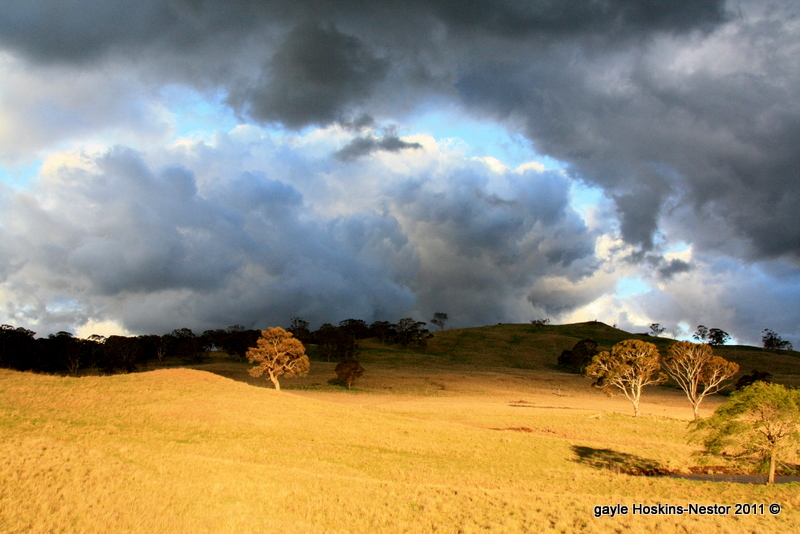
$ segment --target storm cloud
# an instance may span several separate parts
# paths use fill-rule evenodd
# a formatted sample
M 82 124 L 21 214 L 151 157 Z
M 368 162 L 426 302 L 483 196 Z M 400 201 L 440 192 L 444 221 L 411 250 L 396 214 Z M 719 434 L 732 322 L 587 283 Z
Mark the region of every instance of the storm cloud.
M 655 289 L 648 302 L 690 320 L 686 309 L 666 305 L 680 280 L 715 280 L 725 257 L 744 272 L 759 272 L 791 293 L 800 260 L 800 229 L 795 212 L 800 199 L 800 126 L 799 7 L 792 1 L 645 1 L 477 2 L 175 0 L 107 1 L 11 0 L 0 18 L 0 67 L 7 82 L 0 91 L 2 161 L 52 160 L 24 191 L 5 191 L 3 268 L 8 320 L 39 315 L 115 318 L 137 332 L 169 320 L 170 314 L 191 318 L 199 323 L 277 321 L 282 314 L 304 314 L 315 320 L 431 312 L 444 302 L 463 310 L 460 324 L 523 319 L 527 314 L 548 313 L 564 317 L 614 291 L 615 279 L 635 271 Z M 559 163 L 560 170 L 504 170 L 398 130 L 439 109 L 497 125 L 526 137 L 531 149 Z M 216 130 L 216 140 L 177 139 L 174 108 L 164 94 L 185 90 L 224 108 L 243 126 L 237 133 Z M 582 185 L 601 191 L 603 208 L 580 214 L 571 193 Z M 746 305 L 725 301 L 735 328 L 745 328 Z M 56 154 L 82 154 L 86 164 L 57 162 Z M 678 249 L 691 250 L 691 257 L 670 257 Z M 259 290 L 240 294 L 260 277 Z M 148 320 L 148 305 L 164 311 Z M 725 268 L 730 280 L 747 278 Z
M 229 136 L 213 145 L 203 143 L 175 148 L 184 155 L 160 156 L 183 163 L 155 169 L 143 154 L 121 146 L 96 154 L 79 154 L 50 167 L 33 190 L 8 197 L 8 225 L 4 230 L 3 256 L 16 262 L 5 266 L 3 291 L 10 303 L 6 315 L 19 322 L 27 320 L 26 311 L 36 308 L 41 326 L 60 328 L 93 318 L 118 320 L 134 332 L 166 331 L 183 325 L 203 330 L 220 324 L 277 325 L 298 314 L 317 324 L 356 317 L 367 320 L 392 319 L 415 313 L 424 317 L 443 307 L 453 308 L 452 318 L 461 321 L 518 319 L 525 310 L 508 310 L 507 298 L 517 295 L 521 300 L 537 274 L 568 271 L 581 277 L 575 264 L 593 255 L 593 237 L 568 205 L 570 180 L 561 173 L 498 173 L 480 161 L 447 161 L 447 155 L 430 146 L 414 171 L 395 175 L 369 195 L 371 200 L 335 214 L 315 211 L 300 189 L 308 188 L 312 198 L 330 205 L 341 199 L 335 183 L 357 187 L 364 176 L 337 174 L 333 160 L 311 174 L 297 167 L 308 155 L 276 145 L 267 159 L 284 161 L 285 169 L 274 168 L 273 175 L 226 167 L 229 176 L 212 175 L 204 165 L 205 159 L 237 159 L 249 149 L 243 136 Z M 392 161 L 372 161 L 360 172 L 386 175 Z M 310 184 L 314 174 L 325 175 L 331 190 L 322 193 Z M 437 168 L 427 183 L 417 182 L 418 173 Z M 36 303 L 26 291 L 36 287 Z

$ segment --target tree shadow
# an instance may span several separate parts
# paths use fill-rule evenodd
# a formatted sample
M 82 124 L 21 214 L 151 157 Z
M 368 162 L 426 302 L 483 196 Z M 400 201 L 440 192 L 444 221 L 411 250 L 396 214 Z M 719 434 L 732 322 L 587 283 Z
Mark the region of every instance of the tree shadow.
M 617 473 L 641 476 L 660 476 L 672 474 L 657 461 L 630 454 L 616 451 L 609 449 L 599 449 L 585 446 L 573 445 L 572 450 L 577 456 L 576 462 L 598 469 L 608 470 Z

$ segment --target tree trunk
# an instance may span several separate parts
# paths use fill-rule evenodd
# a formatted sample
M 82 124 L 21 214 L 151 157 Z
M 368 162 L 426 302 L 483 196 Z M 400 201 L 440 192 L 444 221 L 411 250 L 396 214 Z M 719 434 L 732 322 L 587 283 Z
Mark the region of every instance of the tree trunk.
M 698 420 L 699 418 L 699 403 L 693 405 L 694 413 L 694 420 Z
M 632 402 L 634 409 L 634 417 L 639 417 L 640 413 L 639 406 L 639 402 L 636 400 L 632 400 Z
M 279 382 L 277 376 L 276 376 L 271 373 L 270 372 L 269 377 L 274 386 L 277 391 L 281 390 Z
M 773 448 L 770 455 L 770 462 L 769 469 L 768 480 L 767 484 L 774 484 L 775 480 L 776 458 L 777 451 L 776 448 Z

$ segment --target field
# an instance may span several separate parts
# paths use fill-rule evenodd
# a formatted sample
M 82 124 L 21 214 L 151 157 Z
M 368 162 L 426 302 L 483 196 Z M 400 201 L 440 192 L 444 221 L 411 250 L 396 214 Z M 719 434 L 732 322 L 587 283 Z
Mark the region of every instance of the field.
M 309 376 L 284 380 L 280 394 L 246 375 L 247 365 L 219 357 L 193 368 L 168 368 L 117 376 L 58 377 L 0 370 L 0 532 L 193 532 L 637 532 L 790 532 L 800 521 L 800 483 L 767 486 L 708 482 L 631 475 L 661 469 L 684 473 L 699 463 L 685 437 L 691 410 L 681 391 L 667 387 L 647 388 L 643 397 L 643 416 L 636 420 L 626 399 L 607 397 L 589 386 L 589 380 L 557 371 L 554 356 L 584 337 L 595 337 L 604 347 L 631 336 L 598 323 L 535 328 L 530 325 L 504 325 L 438 333 L 424 352 L 401 351 L 370 342 L 363 343 L 361 360 L 367 372 L 351 391 L 330 383 L 335 363 L 313 361 Z M 740 516 L 634 515 L 594 518 L 595 505 L 780 503 L 782 513 Z M 747 373 L 754 367 L 772 372 L 778 382 L 796 385 L 800 372 L 800 359 L 794 354 L 775 354 L 738 346 L 720 351 L 726 358 L 738 360 Z M 724 399 L 718 396 L 702 405 L 705 416 Z

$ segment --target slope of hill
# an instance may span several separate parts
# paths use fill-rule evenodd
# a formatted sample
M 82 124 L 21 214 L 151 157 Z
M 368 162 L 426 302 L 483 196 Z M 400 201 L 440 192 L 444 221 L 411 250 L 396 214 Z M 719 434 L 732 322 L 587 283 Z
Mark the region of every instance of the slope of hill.
M 447 330 L 435 332 L 424 350 L 404 350 L 397 347 L 383 345 L 375 340 L 366 340 L 361 343 L 360 359 L 365 362 L 409 366 L 451 367 L 460 365 L 472 367 L 476 369 L 502 367 L 536 370 L 558 370 L 557 360 L 562 351 L 572 349 L 578 341 L 589 338 L 597 341 L 599 350 L 608 350 L 620 341 L 633 338 L 644 340 L 655 344 L 663 355 L 674 342 L 672 339 L 629 333 L 600 322 L 588 322 L 563 325 L 502 324 L 473 328 Z M 756 369 L 773 373 L 775 381 L 789 385 L 800 386 L 800 353 L 793 351 L 767 351 L 757 347 L 727 345 L 714 348 L 715 353 L 740 365 L 740 376 Z

